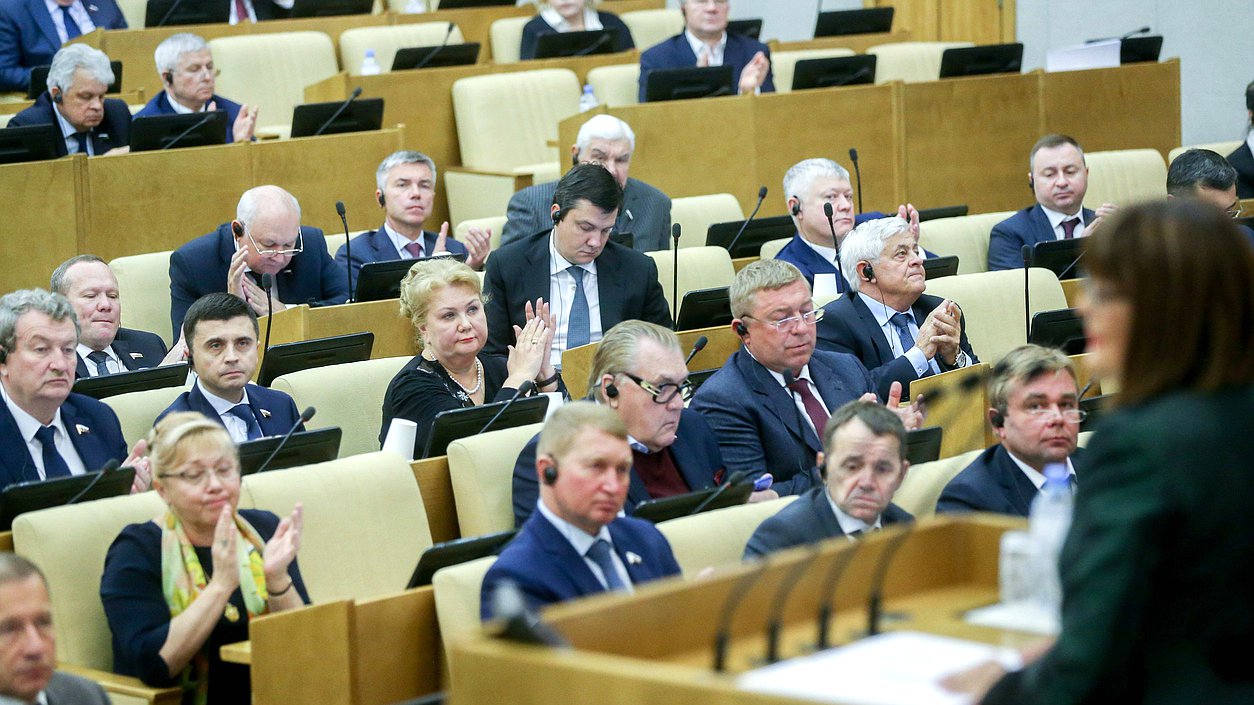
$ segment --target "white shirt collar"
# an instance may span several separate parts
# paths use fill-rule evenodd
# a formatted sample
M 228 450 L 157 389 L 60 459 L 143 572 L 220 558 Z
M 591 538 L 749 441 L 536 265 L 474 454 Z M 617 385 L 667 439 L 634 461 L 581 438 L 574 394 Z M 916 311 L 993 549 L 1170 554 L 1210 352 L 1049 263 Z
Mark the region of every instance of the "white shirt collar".
M 43 426 L 41 422 L 23 409 L 8 395 L 3 383 L 0 383 L 0 395 L 13 417 L 23 441 L 28 443 L 34 438 L 37 431 Z M 50 424 L 57 429 L 61 436 L 68 439 L 69 435 L 64 425 L 59 406 Z
M 424 257 L 432 254 L 426 251 L 425 236 L 421 234 L 417 240 L 411 240 L 407 237 L 397 232 L 393 229 L 385 222 L 383 228 L 385 233 L 390 239 L 394 247 L 403 260 L 412 258 L 404 247 L 412 242 L 418 242 L 422 244 Z
M 695 36 L 691 31 L 685 29 L 683 34 L 693 53 L 697 58 L 699 63 L 701 52 L 704 48 L 711 50 L 709 66 L 718 66 L 723 64 L 728 36 L 726 31 L 724 31 L 719 41 L 712 46 L 708 45 Z
M 543 20 L 559 33 L 572 31 L 571 26 L 557 11 L 550 6 L 546 6 L 541 9 L 539 14 Z M 590 8 L 585 8 L 583 12 L 583 31 L 589 31 L 602 30 L 603 26 L 596 11 Z
M 61 130 L 62 136 L 67 139 L 73 135 L 78 134 L 78 131 L 61 115 L 59 106 L 54 103 L 54 114 L 56 117 Z
M 246 387 L 243 391 L 243 395 L 239 403 L 235 403 L 215 395 L 207 390 L 203 385 L 199 377 L 196 381 L 196 385 L 214 410 L 220 416 L 229 412 L 229 410 L 240 404 L 249 404 L 249 399 Z
M 1075 215 L 1069 215 L 1053 210 L 1042 205 L 1041 207 L 1048 219 L 1052 228 L 1057 230 L 1063 221 L 1074 218 L 1079 219 L 1081 228 L 1085 224 L 1083 217 L 1083 207 L 1081 204 L 1081 208 Z
M 804 379 L 809 383 L 812 389 L 816 387 L 810 373 L 807 362 L 801 369 L 799 374 L 795 376 L 795 379 Z M 774 378 L 781 387 L 786 387 L 786 382 L 782 373 L 777 372 L 763 365 L 764 369 Z M 756 359 L 746 345 L 745 349 L 756 362 Z
M 32 705 L 26 701 L 17 699 L 9 696 L 0 695 L 0 705 Z M 41 691 L 33 702 L 39 705 L 48 705 L 46 691 Z
M 570 262 L 560 254 L 555 245 L 555 233 L 551 231 L 549 239 L 550 265 L 550 277 L 566 270 L 572 266 L 576 266 L 596 276 L 597 271 L 595 258 L 591 263 L 576 265 Z
M 606 526 L 602 526 L 596 536 L 589 534 L 558 516 L 541 499 L 537 501 L 538 511 L 568 540 L 576 552 L 582 557 L 586 556 L 587 552 L 598 539 L 602 539 L 613 545 L 612 539 Z
M 1251 151 L 1254 152 L 1254 129 L 1252 129 L 1247 136 L 1246 143 Z
M 1038 491 L 1042 489 L 1046 482 L 1046 476 L 1025 463 L 1018 458 L 1007 448 L 1006 451 L 1008 455 L 1019 468 L 1034 484 Z M 1069 477 L 1075 477 L 1076 473 L 1070 458 L 1066 460 Z
M 836 266 L 838 251 L 834 248 L 824 246 L 815 243 L 807 239 L 804 235 L 800 235 L 802 241 L 816 252 L 820 256 L 830 263 Z
M 111 345 L 101 350 L 111 359 L 121 367 L 123 368 L 120 357 Z M 87 360 L 89 354 L 95 351 L 90 347 L 80 342 L 77 347 L 77 353 L 81 359 Z
M 875 522 L 871 524 L 845 513 L 834 500 L 826 487 L 824 487 L 823 493 L 833 511 L 840 526 L 846 537 L 854 540 L 853 532 L 864 532 L 882 528 L 882 516 L 877 516 Z
M 166 92 L 167 100 L 175 114 L 189 114 L 201 112 L 205 112 L 208 106 L 208 101 L 203 105 L 200 110 L 194 111 L 181 103 L 167 90 Z
M 909 310 L 905 311 L 897 311 L 878 300 L 863 292 L 859 292 L 859 296 L 867 298 L 867 307 L 871 312 L 880 327 L 883 328 L 888 325 L 892 316 L 898 313 L 904 313 L 909 314 L 913 319 L 913 312 Z M 915 321 L 916 326 L 919 324 Z

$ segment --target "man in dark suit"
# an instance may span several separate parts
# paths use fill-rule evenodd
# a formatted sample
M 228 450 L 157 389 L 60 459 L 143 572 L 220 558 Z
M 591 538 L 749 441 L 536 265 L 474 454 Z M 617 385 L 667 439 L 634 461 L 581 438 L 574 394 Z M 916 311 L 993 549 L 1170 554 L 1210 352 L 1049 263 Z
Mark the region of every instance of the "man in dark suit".
M 111 460 L 130 464 L 147 450 L 142 442 L 136 446 L 136 455 L 129 457 L 119 421 L 112 409 L 92 398 L 72 393 L 78 336 L 77 324 L 72 307 L 63 296 L 37 289 L 17 291 L 0 298 L 0 408 L 0 464 L 0 486 L 82 474 L 98 470 Z M 147 487 L 146 463 L 136 471 L 145 475 L 139 483 Z
M 718 484 L 725 473 L 717 439 L 701 415 L 683 407 L 691 395 L 687 368 L 677 336 L 668 329 L 645 321 L 631 320 L 616 324 L 602 339 L 592 362 L 588 383 L 593 399 L 615 411 L 628 430 L 633 459 L 625 507 L 628 514 L 643 501 L 688 493 Z M 522 525 L 535 509 L 539 486 L 535 470 L 539 434 L 523 448 L 514 467 L 513 502 L 516 527 Z
M 28 88 L 31 69 L 38 66 L 47 66 L 64 43 L 96 29 L 126 29 L 127 25 L 125 18 L 114 0 L 58 0 L 54 3 L 48 3 L 43 0 L 0 0 L 0 91 L 24 91 Z
M 1227 156 L 1227 160 L 1236 170 L 1238 174 L 1237 189 L 1238 198 L 1245 199 L 1254 198 L 1254 128 L 1247 132 L 1244 143 Z M 1251 125 L 1254 126 L 1254 80 L 1245 89 L 1245 100 L 1247 108 L 1247 115 Z
M 922 293 L 926 286 L 922 255 L 909 223 L 896 216 L 872 221 L 856 227 L 846 239 L 842 250 L 843 266 L 851 290 L 824 306 L 825 317 L 818 323 L 818 349 L 855 354 L 870 371 L 880 397 L 886 398 L 892 382 L 900 382 L 906 389 L 912 380 L 980 362 L 966 339 L 960 310 L 955 303 Z
M 1045 481 L 1045 468 L 1050 464 L 1065 463 L 1074 483 L 1076 476 L 1074 463 L 1083 453 L 1077 448 L 1078 429 L 1086 414 L 1079 408 L 1077 379 L 1071 361 L 1058 350 L 1026 344 L 1011 351 L 995 365 L 990 379 L 988 419 L 1001 442 L 985 451 L 946 485 L 937 503 L 937 513 L 979 511 L 1028 516 L 1032 501 Z
M 182 393 L 156 420 L 174 412 L 187 411 L 199 412 L 223 425 L 236 443 L 287 433 L 299 421 L 300 415 L 292 398 L 282 391 L 265 388 L 250 382 L 258 365 L 257 343 L 259 328 L 256 314 L 240 298 L 224 293 L 214 293 L 201 298 L 189 308 L 183 324 L 189 351 L 189 361 L 198 378 L 190 390 Z M 304 430 L 302 423 L 296 430 Z
M 577 164 L 560 180 L 550 209 L 552 228 L 500 249 L 489 262 L 486 271 L 488 352 L 505 353 L 514 340 L 513 326 L 525 326 L 528 306 L 545 299 L 556 322 L 551 353 L 552 364 L 560 367 L 562 351 L 600 340 L 603 332 L 624 320 L 639 319 L 670 327 L 672 322 L 652 258 L 610 241 L 623 193 L 612 175 L 598 164 Z
M 630 591 L 640 583 L 680 574 L 680 569 L 665 538 L 650 522 L 619 516 L 627 493 L 632 462 L 627 430 L 618 416 L 606 407 L 581 400 L 564 405 L 549 418 L 541 434 L 534 471 L 542 481 L 537 508 L 486 574 L 481 591 L 481 617 L 486 620 L 494 616 L 493 596 L 499 583 L 510 581 L 517 585 L 529 609 L 605 591 Z
M 571 151 L 573 164 L 590 162 L 602 165 L 610 172 L 623 190 L 623 204 L 614 227 L 616 233 L 631 233 L 633 249 L 642 252 L 670 249 L 671 200 L 657 188 L 627 176 L 635 146 L 635 135 L 627 123 L 611 115 L 601 114 L 593 117 L 582 125 Z M 506 245 L 548 228 L 551 223 L 550 210 L 558 181 L 551 181 L 520 190 L 509 200 L 506 223 L 501 236 L 501 245 Z
M 266 185 L 247 190 L 240 199 L 235 220 L 221 225 L 216 231 L 194 239 L 173 252 L 170 261 L 171 317 L 173 334 L 178 335 L 185 313 L 193 302 L 209 293 L 226 292 L 238 296 L 248 304 L 256 315 L 267 315 L 270 306 L 275 312 L 285 310 L 287 306 L 307 303 L 316 306 L 344 303 L 348 297 L 346 274 L 328 254 L 324 235 L 320 229 L 300 225 L 300 206 L 292 195 L 278 186 Z M 261 283 L 265 273 L 274 277 L 269 298 Z
M 1234 218 L 1240 218 L 1242 211 L 1237 192 L 1238 173 L 1229 161 L 1214 151 L 1203 149 L 1189 149 L 1177 156 L 1168 169 L 1167 180 L 1168 198 L 1195 198 L 1212 204 Z M 1238 226 L 1254 244 L 1254 230 L 1244 225 Z
M 74 44 L 57 51 L 48 75 L 48 90 L 41 94 L 32 106 L 20 112 L 10 120 L 8 127 L 53 125 L 55 130 L 54 147 L 57 155 L 82 154 L 91 156 L 128 151 L 131 121 L 130 111 L 124 101 L 104 97 L 108 86 L 115 78 L 107 57 L 102 52 L 82 44 Z
M 1022 248 L 1026 245 L 1084 236 L 1100 223 L 1102 217 L 1112 214 L 1117 208 L 1112 204 L 1104 204 L 1095 211 L 1082 207 L 1087 188 L 1088 169 L 1082 149 L 1075 139 L 1066 135 L 1050 134 L 1039 139 L 1030 152 L 1029 184 L 1035 193 L 1036 205 L 1019 211 L 992 229 L 989 242 L 988 267 L 990 271 L 1023 268 Z
M 444 222 L 438 234 L 422 229 L 434 203 L 437 172 L 433 159 L 419 152 L 402 150 L 391 154 L 381 163 L 376 172 L 376 200 L 386 213 L 384 224 L 379 230 L 366 232 L 352 240 L 352 257 L 350 262 L 348 242 L 337 250 L 335 260 L 339 265 L 349 267 L 351 279 L 355 287 L 363 264 L 377 262 L 420 259 L 443 253 L 466 256 L 466 263 L 476 270 L 481 270 L 490 250 L 491 231 L 471 228 L 465 244 L 449 237 L 449 222 Z
M 835 410 L 824 432 L 824 452 L 819 453 L 817 462 L 823 482 L 762 523 L 749 539 L 744 554 L 745 559 L 764 556 L 773 552 L 841 536 L 853 539 L 889 524 L 913 521 L 912 515 L 891 502 L 908 469 L 906 431 L 899 417 L 881 405 L 867 401 L 853 401 Z
M 815 350 L 815 324 L 824 312 L 814 307 L 809 288 L 797 268 L 786 262 L 772 259 L 756 261 L 738 272 L 730 288 L 733 328 L 744 344 L 697 392 L 690 407 L 703 415 L 716 433 L 728 472 L 744 471 L 756 477 L 768 472 L 774 477 L 774 491 L 781 495 L 800 494 L 817 484 L 816 457 L 822 449 L 820 438 L 831 411 L 854 399 L 877 400 L 871 375 L 854 355 Z M 888 407 L 901 413 L 908 428 L 917 428 L 921 419 L 917 405 L 898 409 L 902 387 L 894 384 L 886 400 Z
M 154 333 L 120 327 L 121 303 L 117 279 L 108 264 L 95 255 L 76 255 L 57 267 L 50 280 L 51 291 L 66 297 L 74 308 L 80 327 L 76 378 L 94 377 L 182 362 L 185 358 L 186 347 L 181 338 L 172 351 L 168 352 L 162 339 Z
M 244 106 L 215 94 L 216 74 L 211 51 L 203 38 L 190 33 L 180 33 L 171 36 L 159 44 L 154 54 L 157 69 L 165 88 L 151 99 L 134 117 L 142 117 L 181 114 L 188 114 L 218 110 L 225 112 L 228 126 L 225 139 L 227 143 L 253 140 L 257 114 L 257 106 Z
M 0 625 L 4 626 L 3 638 L 0 642 L 0 701 L 27 704 L 41 703 L 45 705 L 106 705 L 110 702 L 100 685 L 82 677 L 56 671 L 55 636 L 52 611 L 46 578 L 34 563 L 12 553 L 0 553 Z
M 645 102 L 648 76 L 654 70 L 679 68 L 730 65 L 740 94 L 775 91 L 768 47 L 755 39 L 727 31 L 729 20 L 729 0 L 681 0 L 680 8 L 684 15 L 685 27 L 683 32 L 644 51 L 640 58 L 639 102 Z

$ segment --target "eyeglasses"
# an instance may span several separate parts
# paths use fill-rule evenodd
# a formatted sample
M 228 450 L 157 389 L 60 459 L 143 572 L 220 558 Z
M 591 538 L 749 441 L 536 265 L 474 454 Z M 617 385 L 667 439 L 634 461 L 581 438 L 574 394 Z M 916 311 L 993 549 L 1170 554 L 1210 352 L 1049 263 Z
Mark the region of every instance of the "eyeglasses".
M 253 246 L 254 252 L 258 255 L 265 256 L 278 255 L 287 256 L 299 254 L 303 251 L 303 233 L 298 230 L 298 234 L 295 247 L 286 249 L 261 249 L 252 235 L 250 231 L 246 229 L 246 232 Z
M 1242 206 L 1238 203 L 1226 210 L 1226 214 L 1233 219 L 1240 219 L 1243 214 L 1243 210 Z
M 1055 406 L 1050 406 L 1046 407 L 1037 407 L 1024 410 L 1034 421 L 1043 421 L 1051 419 L 1056 414 L 1060 415 L 1064 421 L 1071 423 L 1082 423 L 1087 417 L 1087 412 L 1081 409 L 1060 409 Z
M 693 394 L 692 384 L 686 379 L 681 383 L 665 383 L 661 385 L 655 385 L 629 373 L 623 372 L 622 374 L 630 379 L 652 396 L 653 402 L 659 404 L 667 404 L 678 394 L 685 403 L 690 400 Z
M 781 330 L 791 326 L 800 321 L 808 325 L 813 325 L 823 318 L 825 313 L 825 309 L 819 308 L 813 310 L 800 313 L 800 314 L 783 318 L 773 321 L 768 321 L 761 319 L 757 319 L 749 315 L 742 316 L 742 318 L 748 318 L 760 321 Z
M 237 479 L 240 474 L 238 466 L 219 466 L 211 469 L 196 469 L 173 473 L 165 473 L 157 476 L 163 479 L 177 478 L 191 485 L 204 485 L 211 473 L 219 482 L 224 483 Z

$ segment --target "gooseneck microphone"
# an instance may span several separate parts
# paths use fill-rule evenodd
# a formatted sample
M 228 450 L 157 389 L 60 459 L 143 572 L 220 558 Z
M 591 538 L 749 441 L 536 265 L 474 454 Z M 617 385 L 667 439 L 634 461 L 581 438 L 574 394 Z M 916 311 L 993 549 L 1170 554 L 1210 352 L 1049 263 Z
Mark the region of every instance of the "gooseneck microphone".
M 824 213 L 829 224 L 829 228 L 833 239 L 833 247 L 836 251 L 836 258 L 835 265 L 840 275 L 836 278 L 838 293 L 844 293 L 845 288 L 841 283 L 844 279 L 840 258 L 839 248 L 840 244 L 834 226 L 834 210 L 830 202 L 824 202 Z
M 354 101 L 362 94 L 362 88 L 359 86 L 354 89 L 352 93 L 336 110 L 311 136 L 320 136 L 349 106 Z
M 697 505 L 694 509 L 687 513 L 688 517 L 702 512 L 719 497 L 727 491 L 731 487 L 743 481 L 747 475 L 746 471 L 741 470 L 732 473 L 723 484 L 719 485 L 707 498 Z
M 686 367 L 690 363 L 695 356 L 705 348 L 709 341 L 708 336 L 702 335 L 696 340 L 686 358 L 685 363 Z
M 502 406 L 497 412 L 475 435 L 481 434 L 487 431 L 498 418 L 518 399 L 529 394 L 536 389 L 535 383 L 531 380 L 527 380 L 520 384 L 518 388 L 515 392 Z
M 106 463 L 96 474 L 86 487 L 71 498 L 64 504 L 69 505 L 74 504 L 90 492 L 107 473 L 111 473 L 115 471 L 119 468 L 120 464 L 116 459 L 109 459 Z
M 270 336 L 273 318 L 273 303 L 271 290 L 273 285 L 273 275 L 264 272 L 261 276 L 261 285 L 265 291 L 267 303 L 267 321 L 266 332 L 263 351 L 268 351 L 270 344 Z
M 817 541 L 810 545 L 807 557 L 796 562 L 788 572 L 785 580 L 781 582 L 771 603 L 767 629 L 767 651 L 766 660 L 769 665 L 779 661 L 779 641 L 782 628 L 782 615 L 784 608 L 788 605 L 787 599 L 806 571 L 812 564 L 821 551 L 823 541 Z
M 681 235 L 681 226 L 679 222 L 672 223 L 673 253 L 673 285 L 672 292 L 673 314 L 673 329 L 678 331 L 678 315 L 680 303 L 680 293 L 678 288 L 679 242 Z
M 763 560 L 757 569 L 741 577 L 732 588 L 724 602 L 715 639 L 715 651 L 713 668 L 717 672 L 724 672 L 726 668 L 726 660 L 730 639 L 729 631 L 732 618 L 747 593 L 766 571 L 769 566 L 768 560 Z
M 1024 267 L 1024 305 L 1025 327 L 1025 341 L 1030 341 L 1031 324 L 1029 282 L 1030 267 L 1033 251 L 1032 245 L 1023 245 L 1021 249 L 1021 255 Z
M 263 463 L 257 468 L 256 473 L 264 472 L 300 426 L 313 418 L 316 412 L 315 407 L 306 407 L 295 424 L 290 428 Z
M 456 24 L 449 22 L 443 39 L 440 45 L 434 48 L 410 70 L 416 70 L 426 67 L 441 51 L 449 43 L 451 35 L 456 26 Z
M 882 615 L 882 592 L 888 569 L 896 553 L 904 542 L 913 533 L 913 525 L 909 524 L 901 530 L 897 536 L 893 537 L 878 557 L 872 582 L 872 589 L 867 604 L 867 636 L 874 636 L 880 633 L 880 622 Z
M 761 186 L 758 192 L 758 197 L 757 202 L 751 214 L 742 224 L 740 228 L 727 247 L 730 256 L 734 257 L 735 247 L 741 237 L 750 223 L 756 216 L 768 192 L 767 186 Z
M 856 148 L 849 148 L 849 155 L 855 174 L 858 205 L 858 213 L 864 212 L 862 200 L 862 190 L 858 157 L 858 153 Z
M 818 623 L 816 643 L 819 651 L 827 649 L 831 645 L 830 632 L 830 624 L 834 611 L 833 604 L 836 594 L 836 590 L 846 570 L 857 553 L 862 542 L 854 541 L 850 547 L 840 556 L 835 557 L 826 575 L 821 592 L 823 599 L 820 603 L 817 619 Z
M 1121 41 L 1132 37 L 1141 34 L 1149 33 L 1151 30 L 1151 26 L 1144 26 L 1116 37 L 1106 37 L 1095 39 L 1086 40 L 1084 44 L 1090 44 L 1114 40 L 1117 39 Z
M 176 0 L 164 14 L 153 27 L 164 27 L 176 10 L 183 4 L 184 0 Z
M 352 278 L 351 238 L 349 235 L 349 229 L 347 224 L 345 207 L 343 201 L 337 201 L 335 205 L 336 211 L 340 218 L 343 226 L 346 238 L 345 247 L 347 263 L 347 273 L 348 295 L 346 303 L 352 303 L 354 299 L 354 294 Z
M 187 136 L 205 124 L 212 119 L 217 111 L 206 111 L 199 120 L 163 145 L 160 151 L 164 151 L 174 147 Z

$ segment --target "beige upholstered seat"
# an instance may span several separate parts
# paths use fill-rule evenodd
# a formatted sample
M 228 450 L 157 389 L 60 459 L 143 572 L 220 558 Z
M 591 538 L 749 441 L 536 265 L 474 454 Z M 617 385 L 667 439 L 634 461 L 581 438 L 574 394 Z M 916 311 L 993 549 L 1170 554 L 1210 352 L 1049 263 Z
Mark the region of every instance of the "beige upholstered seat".
M 974 450 L 952 457 L 915 465 L 909 468 L 901 486 L 894 495 L 893 502 L 918 519 L 923 519 L 935 515 L 936 504 L 945 486 L 980 454 L 982 450 Z
M 931 220 L 920 223 L 920 246 L 929 251 L 942 256 L 956 255 L 959 259 L 958 274 L 971 274 L 987 271 L 989 242 L 992 228 L 1002 221 L 1012 216 L 1014 212 L 996 212 Z
M 492 62 L 499 64 L 505 64 L 516 63 L 520 61 L 520 49 L 523 27 L 533 18 L 524 16 L 503 18 L 493 21 L 489 29 L 491 48 Z
M 941 61 L 944 51 L 951 48 L 961 48 L 975 46 L 970 42 L 901 42 L 873 46 L 866 51 L 877 56 L 877 63 L 875 83 L 880 84 L 898 80 L 909 83 L 914 82 L 925 82 L 938 80 Z
M 118 0 L 117 4 L 123 15 L 126 20 L 128 28 L 133 30 L 138 29 L 142 29 L 145 27 L 147 0 Z
M 4 114 L 0 116 L 0 129 L 7 127 L 8 123 L 12 118 L 14 114 Z
M 347 239 L 343 233 L 327 232 L 324 235 L 329 255 L 334 258 L 340 247 L 342 247 Z M 355 238 L 368 231 L 361 230 L 348 233 L 350 238 Z
M 450 443 L 448 450 L 449 470 L 458 520 L 463 538 L 510 530 L 515 526 L 512 505 L 512 485 L 513 469 L 519 453 L 531 438 L 540 431 L 542 423 L 487 432 Z
M 781 510 L 797 497 L 791 496 L 769 501 L 725 508 L 659 523 L 657 527 L 667 539 L 685 576 L 690 578 L 708 567 L 722 567 L 740 564 L 749 538 L 761 523 Z
M 674 251 L 667 250 L 645 253 L 654 259 L 658 270 L 658 279 L 662 286 L 669 307 L 673 310 L 676 298 L 682 302 L 683 295 L 688 292 L 708 288 L 729 286 L 735 274 L 729 253 L 725 248 L 710 246 L 679 249 L 679 297 L 674 296 Z
M 681 225 L 680 248 L 701 247 L 705 245 L 708 228 L 711 224 L 745 219 L 743 210 L 734 195 L 726 193 L 684 197 L 672 199 L 671 221 Z
M 464 242 L 467 233 L 471 227 L 476 227 L 490 231 L 490 241 L 493 252 L 499 247 L 501 234 L 507 219 L 503 216 L 491 216 L 493 217 L 480 218 L 468 220 L 458 223 L 454 231 L 454 235 L 457 240 Z
M 1158 151 L 1151 149 L 1134 149 L 1086 153 L 1085 158 L 1089 168 L 1088 189 L 1084 201 L 1086 207 L 1094 209 L 1104 203 L 1112 203 L 1124 207 L 1138 202 L 1162 199 L 1166 194 L 1166 165 Z
M 337 425 L 343 432 L 339 458 L 377 450 L 380 446 L 378 436 L 382 421 L 382 403 L 389 382 L 411 357 L 398 356 L 315 368 L 283 375 L 272 382 L 271 388 L 283 391 L 292 396 L 299 408 L 314 406 L 318 414 L 306 425 L 309 430 Z
M 1231 141 L 1215 142 L 1181 146 L 1170 150 L 1167 161 L 1169 166 L 1182 153 L 1190 149 L 1204 149 L 1216 152 L 1222 156 L 1226 157 L 1241 146 L 1242 141 L 1238 140 Z
M 617 107 L 637 104 L 640 68 L 638 63 L 602 66 L 588 70 L 587 81 L 592 87 L 598 102 L 609 107 Z
M 792 239 L 792 237 L 773 240 L 763 243 L 760 249 L 760 259 L 770 259 L 775 258 L 778 254 Z
M 1013 348 L 1026 343 L 1023 301 L 1024 283 L 1024 269 L 965 274 L 928 281 L 927 293 L 956 301 L 963 311 L 963 325 L 973 349 L 982 362 L 993 364 Z M 1030 270 L 1029 283 L 1031 314 L 1068 307 L 1062 288 L 1053 272 L 1043 268 L 1034 268 Z
M 116 413 L 120 421 L 123 435 L 130 447 L 138 440 L 146 438 L 159 415 L 174 402 L 179 395 L 188 389 L 190 385 L 186 386 L 144 390 L 111 396 L 101 400 Z
M 167 347 L 171 347 L 176 337 L 172 334 L 170 319 L 171 304 L 169 272 L 171 250 L 116 258 L 109 263 L 118 281 L 120 298 L 123 303 L 121 326 L 155 333 L 163 339 Z
M 791 91 L 794 78 L 795 66 L 798 61 L 813 59 L 854 56 L 856 52 L 845 48 L 828 48 L 826 49 L 815 49 L 773 52 L 771 56 L 772 71 L 777 92 L 786 93 Z
M 297 32 L 221 37 L 208 41 L 216 66 L 221 72 L 216 84 L 216 90 L 240 103 L 259 107 L 258 130 L 289 135 L 294 106 L 304 103 L 304 90 L 306 86 L 323 80 L 337 73 L 339 69 L 333 43 L 330 37 L 320 32 L 301 31 Z
M 449 35 L 449 22 L 425 22 L 418 23 L 348 29 L 341 33 L 339 38 L 340 66 L 351 75 L 360 75 L 366 50 L 373 49 L 378 63 L 383 72 L 389 72 L 397 51 L 402 48 L 437 46 L 444 43 L 447 33 L 447 44 L 459 44 L 465 42 L 460 29 L 454 25 Z
M 447 663 L 452 663 L 448 658 L 453 644 L 478 633 L 481 626 L 480 615 L 481 590 L 484 577 L 496 559 L 494 555 L 441 569 L 434 574 L 432 582 L 440 634 Z M 450 679 L 455 680 L 455 674 L 451 674 Z
M 642 52 L 666 39 L 683 31 L 684 27 L 683 15 L 679 9 L 666 9 L 641 10 L 621 13 L 620 17 L 630 30 L 635 46 Z

